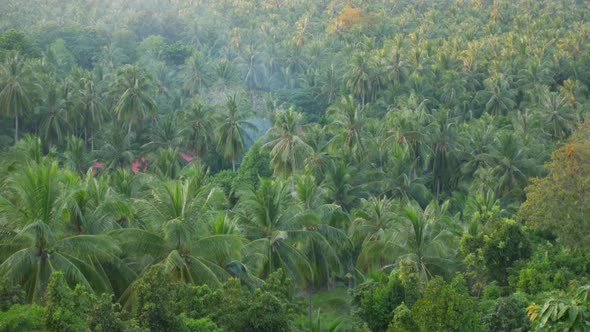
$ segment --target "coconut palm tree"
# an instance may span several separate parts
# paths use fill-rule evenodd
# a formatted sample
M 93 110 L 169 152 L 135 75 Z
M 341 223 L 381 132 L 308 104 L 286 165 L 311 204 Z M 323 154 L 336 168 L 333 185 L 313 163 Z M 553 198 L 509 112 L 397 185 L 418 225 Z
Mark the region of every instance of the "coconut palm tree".
M 95 153 L 99 161 L 105 164 L 105 169 L 115 169 L 124 166 L 128 166 L 132 164 L 139 148 L 135 141 L 135 134 L 132 132 L 125 132 L 125 130 L 116 124 L 110 124 L 109 126 L 104 128 L 101 137 L 99 141 L 101 148 L 95 151 Z
M 286 111 L 282 110 L 275 113 L 275 122 L 274 126 L 270 128 L 266 134 L 268 141 L 264 146 L 270 148 L 271 162 L 275 174 L 282 174 L 292 177 L 292 192 L 295 192 L 295 182 L 294 178 L 295 172 L 303 167 L 307 156 L 311 154 L 313 150 L 301 137 L 302 131 L 300 124 L 303 116 L 292 109 Z
M 361 107 L 365 106 L 367 101 L 373 100 L 376 92 L 380 87 L 381 83 L 380 75 L 377 72 L 377 65 L 370 56 L 370 55 L 364 52 L 360 52 L 353 55 L 351 60 L 344 75 L 346 86 L 353 95 L 361 99 Z
M 277 269 L 281 268 L 300 284 L 304 284 L 306 276 L 312 275 L 312 270 L 309 261 L 303 252 L 299 248 L 299 244 L 309 235 L 309 231 L 305 229 L 300 218 L 297 217 L 299 210 L 291 206 L 291 197 L 285 183 L 278 180 L 262 179 L 257 190 L 251 189 L 242 196 L 239 203 L 242 226 L 247 236 L 251 241 L 247 246 L 250 252 L 257 252 L 259 271 L 258 275 L 264 278 Z M 251 256 L 254 260 L 257 256 Z
M 513 110 L 516 106 L 515 97 L 515 92 L 511 87 L 509 79 L 503 74 L 496 74 L 483 81 L 485 89 L 478 92 L 477 96 L 484 104 L 485 111 L 486 111 L 493 115 L 501 115 Z
M 202 54 L 197 52 L 185 60 L 185 64 L 181 68 L 181 77 L 183 81 L 183 88 L 190 97 L 202 91 L 210 82 L 210 74 L 205 60 Z
M 207 156 L 209 147 L 213 139 L 216 126 L 216 120 L 210 108 L 200 103 L 199 98 L 194 98 L 189 105 L 184 111 L 181 116 L 183 125 L 182 131 L 182 135 L 190 152 L 202 159 Z
M 332 122 L 325 128 L 335 134 L 329 143 L 333 151 L 340 151 L 346 156 L 350 155 L 360 160 L 365 153 L 365 147 L 363 143 L 363 135 L 364 113 L 365 109 L 358 104 L 351 95 L 341 97 L 340 102 L 333 105 L 329 108 L 327 114 L 332 117 Z
M 430 163 L 429 167 L 432 173 L 433 179 L 433 189 L 437 200 L 440 200 L 441 191 L 447 189 L 452 188 L 454 178 L 455 168 L 458 164 L 458 154 L 462 149 L 461 141 L 456 129 L 457 120 L 450 111 L 441 109 L 435 114 L 434 118 L 436 122 L 436 130 L 430 138 Z
M 84 141 L 87 146 L 90 142 L 91 151 L 93 151 L 95 143 L 94 138 L 96 129 L 100 128 L 106 116 L 104 103 L 102 96 L 101 85 L 96 80 L 96 78 L 93 72 L 85 71 L 81 71 L 78 76 L 78 85 L 75 92 L 79 103 L 78 109 L 80 113 L 81 123 L 84 133 Z
M 569 105 L 566 98 L 557 92 L 551 92 L 545 89 L 541 98 L 540 112 L 541 116 L 545 123 L 549 125 L 551 135 L 554 139 L 559 138 L 564 138 L 569 135 L 574 124 L 578 119 L 572 108 Z
M 37 302 L 43 297 L 50 275 L 54 271 L 61 271 L 70 284 L 81 284 L 97 292 L 109 292 L 113 289 L 101 264 L 112 262 L 121 251 L 107 235 L 94 235 L 70 233 L 63 228 L 65 216 L 69 215 L 72 193 L 68 184 L 74 183 L 75 175 L 67 172 L 59 171 L 56 162 L 45 162 L 40 164 L 27 167 L 16 173 L 7 180 L 7 187 L 0 197 L 0 219 L 7 220 L 15 225 L 15 231 L 11 239 L 1 244 L 0 257 L 0 276 L 12 284 L 20 284 L 25 291 L 28 302 Z
M 32 91 L 32 86 L 30 80 L 30 71 L 28 66 L 18 52 L 11 52 L 7 55 L 3 64 L 0 68 L 0 108 L 9 116 L 13 116 L 15 120 L 14 139 L 14 144 L 18 143 L 19 133 L 19 119 L 31 106 L 30 98 Z
M 449 215 L 448 211 L 449 205 L 448 201 L 440 205 L 433 200 L 424 210 L 415 202 L 410 202 L 406 207 L 402 208 L 399 214 L 401 218 L 387 238 L 387 242 L 381 252 L 387 257 L 396 257 L 397 261 L 409 259 L 415 262 L 423 279 L 442 274 L 450 275 L 456 265 L 454 259 L 457 246 L 458 236 L 462 230 L 453 216 Z
M 60 143 L 68 134 L 72 128 L 71 124 L 74 122 L 70 117 L 66 98 L 64 98 L 62 90 L 59 83 L 54 80 L 50 80 L 46 85 L 41 105 L 37 109 L 41 116 L 41 121 L 39 131 L 41 137 L 45 144 L 51 149 L 51 147 Z
M 333 212 L 340 208 L 336 205 L 323 203 L 322 195 L 323 188 L 317 185 L 314 177 L 309 175 L 302 175 L 297 178 L 296 185 L 296 203 L 300 211 L 298 217 L 306 233 L 300 249 L 308 259 L 312 274 L 306 276 L 306 286 L 308 293 L 308 317 L 311 322 L 313 307 L 312 302 L 313 288 L 325 285 L 329 286 L 335 274 L 339 273 L 344 265 L 341 257 L 346 256 L 341 254 L 350 250 L 352 246 L 348 237 L 344 231 L 328 223 Z
M 199 284 L 219 285 L 221 281 L 229 277 L 225 264 L 240 260 L 243 240 L 241 236 L 233 234 L 214 234 L 211 229 L 207 220 L 224 206 L 225 198 L 222 190 L 206 186 L 200 186 L 196 179 L 187 177 L 179 180 L 156 181 L 151 184 L 147 197 L 134 201 L 138 208 L 138 215 L 142 226 L 115 230 L 110 233 L 120 244 L 131 267 L 140 275 L 153 265 L 161 265 L 176 279 L 183 282 Z
M 236 163 L 238 159 L 245 150 L 246 142 L 252 140 L 247 130 L 256 131 L 257 129 L 255 125 L 245 119 L 246 115 L 245 112 L 239 110 L 235 95 L 232 97 L 228 97 L 226 103 L 224 112 L 220 115 L 219 124 L 217 128 L 218 139 L 217 148 L 224 158 L 230 160 L 232 164 L 232 171 L 236 171 Z
M 116 80 L 110 85 L 110 92 L 116 102 L 114 111 L 118 119 L 128 126 L 128 133 L 130 133 L 133 125 L 138 125 L 156 112 L 156 104 L 152 96 L 153 85 L 151 80 L 138 66 L 126 65 L 118 72 Z
M 502 198 L 511 193 L 513 193 L 515 197 L 519 197 L 523 194 L 522 191 L 527 182 L 528 177 L 538 174 L 539 168 L 538 163 L 530 155 L 525 145 L 512 133 L 503 133 L 498 138 L 496 142 L 492 147 L 490 154 L 486 157 L 486 162 L 491 169 L 492 175 L 498 179 L 498 186 L 496 189 L 496 196 Z

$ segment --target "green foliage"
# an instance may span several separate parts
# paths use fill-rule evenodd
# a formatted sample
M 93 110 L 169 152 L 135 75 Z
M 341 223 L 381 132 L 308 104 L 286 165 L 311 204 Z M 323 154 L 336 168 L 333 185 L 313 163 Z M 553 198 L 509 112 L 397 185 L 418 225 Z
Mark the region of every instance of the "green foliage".
M 75 59 L 73 55 L 67 47 L 66 42 L 62 39 L 56 39 L 50 46 L 48 52 L 48 56 L 50 60 L 54 65 L 58 72 L 62 73 L 66 73 L 70 72 L 71 68 L 75 63 Z
M 405 298 L 405 289 L 397 273 L 392 273 L 386 283 L 371 281 L 366 282 L 354 288 L 352 292 L 352 315 L 357 316 L 365 322 L 372 331 L 385 331 L 392 320 L 394 316 L 394 309 L 404 302 Z
M 417 331 L 418 327 L 415 322 L 410 309 L 402 302 L 398 307 L 393 310 L 393 319 L 388 327 L 387 332 L 404 332 Z
M 183 322 L 186 327 L 186 331 L 191 332 L 222 332 L 223 330 L 219 328 L 217 324 L 216 324 L 208 318 L 194 319 L 183 317 Z
M 14 304 L 8 311 L 0 311 L 0 332 L 27 331 L 45 331 L 45 321 L 44 319 L 46 308 L 35 304 L 29 305 Z
M 234 191 L 240 190 L 246 188 L 255 188 L 259 182 L 259 178 L 266 178 L 271 176 L 272 172 L 270 168 L 270 156 L 267 150 L 262 148 L 263 145 L 261 140 L 257 140 L 246 153 L 234 178 L 231 186 Z
M 24 304 L 26 297 L 26 292 L 18 285 L 11 286 L 6 282 L 2 282 L 0 285 L 0 312 L 9 310 L 12 305 L 19 304 Z
M 456 276 L 451 283 L 447 283 L 441 277 L 436 277 L 429 281 L 424 291 L 424 296 L 413 305 L 412 312 L 415 321 L 420 331 L 477 331 L 480 329 L 475 302 L 470 296 L 466 289 L 465 280 L 459 276 Z
M 533 303 L 526 310 L 532 322 L 540 329 L 567 331 L 582 331 L 587 330 L 590 325 L 590 315 L 587 309 L 590 297 L 590 286 L 586 285 L 579 288 L 570 296 L 566 297 L 550 297 L 541 307 Z
M 587 205 L 583 203 L 588 199 L 586 188 L 590 185 L 588 181 L 590 173 L 590 151 L 588 143 L 588 136 L 590 132 L 590 125 L 586 122 L 580 126 L 569 141 L 554 151 L 550 162 L 546 166 L 550 174 L 546 178 L 535 179 L 527 189 L 527 199 L 519 210 L 519 217 L 532 227 L 548 231 L 556 235 L 561 242 L 569 248 L 580 249 L 587 249 L 590 226 L 585 218 Z
M 469 271 L 465 274 L 469 277 L 472 291 L 480 292 L 484 288 L 485 275 L 504 286 L 508 284 L 509 272 L 514 265 L 519 261 L 528 259 L 531 255 L 532 249 L 531 245 L 522 227 L 509 218 L 495 223 L 490 227 L 489 236 L 484 229 L 476 235 L 465 233 L 461 239 L 460 252 L 463 257 L 464 263 L 469 267 Z
M 0 61 L 3 61 L 6 53 L 7 55 L 7 51 L 12 50 L 16 51 L 26 57 L 38 57 L 40 53 L 39 49 L 37 48 L 25 34 L 24 32 L 15 30 L 16 29 L 10 29 L 0 34 Z
M 86 303 L 84 298 L 79 296 L 84 291 L 72 291 L 68 286 L 62 272 L 56 272 L 51 275 L 47 291 L 47 300 L 45 316 L 45 325 L 52 331 L 87 331 L 86 322 Z
M 216 187 L 223 189 L 226 195 L 230 196 L 232 193 L 232 183 L 234 183 L 237 176 L 237 173 L 230 170 L 223 170 L 208 178 L 208 183 Z
M 527 303 L 520 300 L 516 297 L 512 296 L 501 297 L 496 300 L 495 304 L 486 314 L 481 317 L 482 327 L 484 331 L 529 331 L 531 328 L 531 324 L 526 314 L 525 310 Z
M 277 285 L 271 286 L 271 291 L 266 291 L 261 289 L 251 292 L 236 279 L 230 279 L 223 287 L 210 295 L 206 300 L 212 319 L 220 326 L 229 331 L 292 331 L 290 323 L 292 315 L 288 311 L 289 304 L 280 295 L 284 293 L 284 289 L 279 290 L 275 288 Z
M 98 60 L 103 48 L 109 43 L 110 39 L 106 32 L 101 27 L 83 26 L 79 24 L 73 24 L 63 25 L 48 23 L 38 28 L 35 32 L 35 40 L 42 49 L 46 49 L 52 43 L 58 39 L 64 40 L 79 66 L 86 69 L 92 69 L 95 64 Z
M 541 329 L 586 329 L 586 301 L 564 293 L 590 281 L 588 204 L 589 121 L 574 130 L 590 108 L 589 8 L 584 1 L 323 0 L 263 1 L 87 1 L 0 0 L 0 149 L 16 146 L 0 156 L 0 310 L 10 311 L 7 329 L 94 330 L 286 330 L 299 328 L 321 330 L 479 330 L 528 329 L 522 318 L 523 293 L 544 301 L 548 291 L 555 296 L 546 306 L 528 311 L 539 315 L 533 327 Z M 362 284 L 352 291 L 352 314 L 344 296 L 337 299 L 339 314 L 317 309 L 313 292 L 329 292 L 344 285 Z M 38 324 L 39 311 L 17 323 L 25 309 L 21 304 L 48 302 L 43 315 L 50 326 Z M 274 126 L 247 152 L 249 141 L 260 137 L 256 129 L 270 120 Z M 74 292 L 55 283 L 47 290 L 51 273 L 59 272 Z M 458 270 L 468 282 L 443 283 L 437 276 L 450 277 Z M 303 313 L 303 294 L 309 295 L 308 318 Z M 541 169 L 553 149 L 552 161 Z M 528 227 L 504 219 L 516 218 Z
M 147 270 L 137 282 L 133 285 L 135 297 L 135 301 L 132 311 L 132 316 L 137 319 L 141 327 L 147 328 L 154 331 L 176 331 L 180 330 L 184 327 L 182 319 L 176 316 L 173 310 L 176 302 L 174 289 L 169 276 L 160 266 L 153 266 Z
M 488 273 L 493 279 L 498 281 L 502 284 L 507 284 L 507 269 L 511 267 L 516 261 L 526 259 L 530 257 L 532 249 L 528 240 L 520 225 L 511 220 L 505 220 L 496 224 L 490 236 L 485 239 L 485 243 L 482 249 L 483 259 Z
M 121 306 L 117 303 L 113 303 L 113 295 L 102 294 L 97 298 L 92 298 L 90 302 L 90 308 L 88 314 L 88 320 L 87 324 L 91 331 L 102 332 L 109 332 L 107 331 L 120 332 L 125 331 L 125 327 L 121 315 Z

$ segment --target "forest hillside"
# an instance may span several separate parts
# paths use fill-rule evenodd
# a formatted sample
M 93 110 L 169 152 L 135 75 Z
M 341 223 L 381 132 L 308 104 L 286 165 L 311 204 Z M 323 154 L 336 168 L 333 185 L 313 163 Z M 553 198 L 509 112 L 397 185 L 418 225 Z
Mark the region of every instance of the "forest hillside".
M 590 103 L 590 8 L 585 0 L 101 0 L 0 0 L 0 331 L 590 331 L 590 124 L 586 121 Z

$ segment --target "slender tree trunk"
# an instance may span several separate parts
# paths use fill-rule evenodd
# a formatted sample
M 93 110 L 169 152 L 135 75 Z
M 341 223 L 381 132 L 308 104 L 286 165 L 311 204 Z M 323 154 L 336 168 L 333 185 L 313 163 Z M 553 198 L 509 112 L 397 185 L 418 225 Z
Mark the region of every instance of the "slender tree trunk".
M 310 325 L 310 327 L 312 326 L 313 312 L 313 303 L 312 299 L 313 291 L 313 286 L 311 282 L 309 282 L 307 290 L 308 292 L 308 317 Z
M 295 181 L 293 173 L 291 176 L 291 196 L 294 197 L 296 196 L 295 185 Z
M 128 124 L 128 134 L 130 134 L 131 133 L 132 125 L 130 121 Z
M 235 159 L 232 159 L 232 171 L 235 172 L 236 170 L 236 163 Z
M 292 197 L 295 197 L 296 194 L 295 189 L 295 178 L 294 180 L 295 172 L 295 163 L 294 148 L 292 145 L 291 150 L 291 167 L 292 165 L 291 172 L 291 193 Z
M 14 140 L 14 144 L 16 145 L 18 141 L 18 136 L 19 121 L 18 114 L 16 111 L 15 116 L 15 125 Z

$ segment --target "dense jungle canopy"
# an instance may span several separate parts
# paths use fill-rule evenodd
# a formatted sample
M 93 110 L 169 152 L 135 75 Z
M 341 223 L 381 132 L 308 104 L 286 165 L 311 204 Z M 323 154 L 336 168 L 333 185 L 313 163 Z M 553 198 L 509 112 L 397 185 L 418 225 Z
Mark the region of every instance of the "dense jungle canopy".
M 92 0 L 0 0 L 0 331 L 590 331 L 590 128 L 587 112 L 590 108 L 590 8 L 585 0 Z

